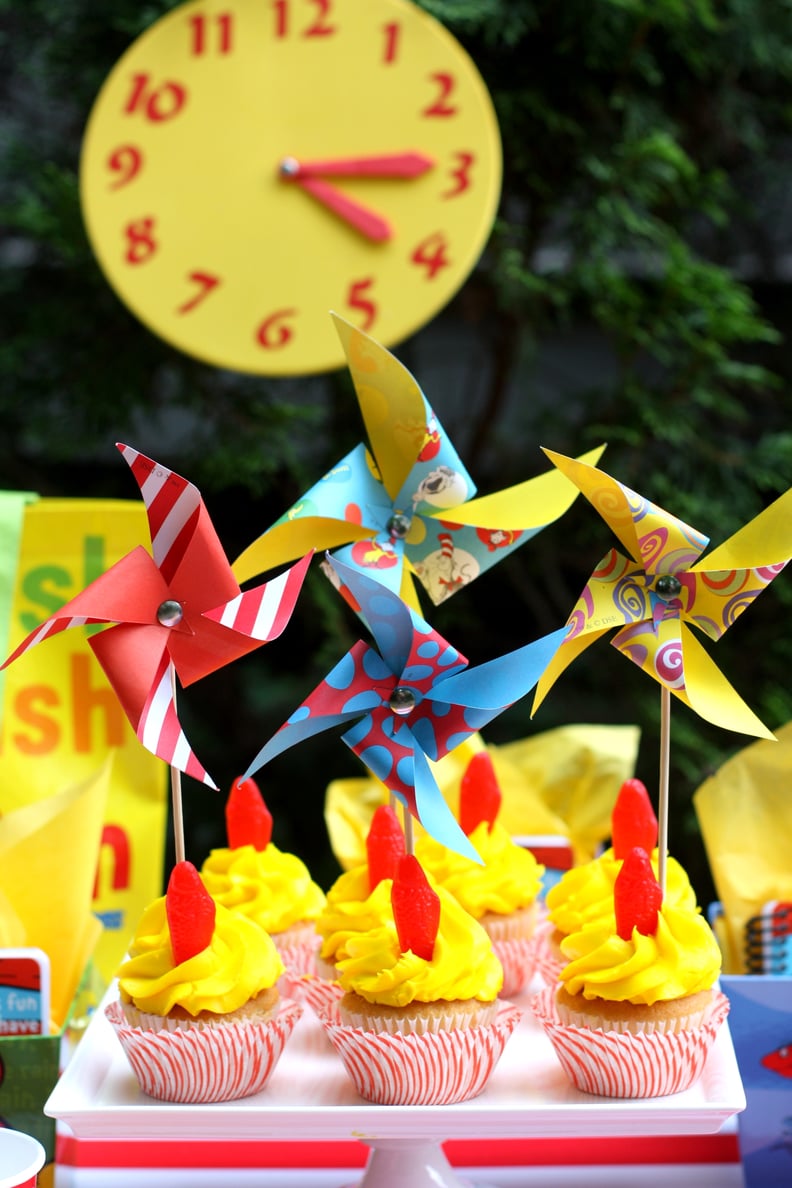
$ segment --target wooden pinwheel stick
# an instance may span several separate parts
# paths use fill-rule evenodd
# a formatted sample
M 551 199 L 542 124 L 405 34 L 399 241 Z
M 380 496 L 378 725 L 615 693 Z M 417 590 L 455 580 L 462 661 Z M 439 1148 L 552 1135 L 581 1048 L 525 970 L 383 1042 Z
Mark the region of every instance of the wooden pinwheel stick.
M 412 815 L 405 805 L 403 812 L 403 824 L 405 839 L 405 853 L 408 855 L 414 855 L 414 841 L 413 820 Z
M 414 840 L 413 821 L 412 816 L 407 807 L 403 804 L 402 809 L 402 824 L 405 840 L 405 854 L 414 855 Z M 398 799 L 393 792 L 389 792 L 388 803 L 395 813 Z
M 670 736 L 671 693 L 667 687 L 662 684 L 661 691 L 660 765 L 659 777 L 658 816 L 658 882 L 664 896 L 665 894 L 666 880 L 666 860 L 668 840 L 669 794 Z
M 171 794 L 175 852 L 175 863 L 179 863 L 185 860 L 185 850 L 181 782 L 181 771 L 171 763 L 170 768 Z M 171 681 L 174 710 L 176 706 L 176 679 L 175 668 L 171 664 Z
M 173 813 L 174 839 L 175 847 L 175 860 L 177 864 L 185 860 L 184 834 L 182 808 L 181 785 L 181 772 L 172 764 L 170 768 L 171 784 L 171 794 Z

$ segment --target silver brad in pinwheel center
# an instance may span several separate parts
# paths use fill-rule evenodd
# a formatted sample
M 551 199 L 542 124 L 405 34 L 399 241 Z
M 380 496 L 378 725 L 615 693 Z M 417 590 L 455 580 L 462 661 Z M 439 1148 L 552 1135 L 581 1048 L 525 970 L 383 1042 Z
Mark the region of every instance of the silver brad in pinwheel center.
M 655 586 L 655 591 L 660 598 L 666 600 L 675 598 L 680 594 L 682 587 L 680 580 L 675 576 L 671 574 L 660 575 Z
M 388 702 L 389 706 L 393 713 L 399 716 L 405 716 L 411 713 L 416 705 L 416 698 L 414 693 L 411 689 L 401 686 L 396 686 L 392 691 L 389 697 Z
M 392 538 L 403 539 L 407 536 L 411 526 L 411 518 L 402 512 L 396 511 L 389 519 L 386 526 L 389 534 Z
M 156 616 L 159 623 L 165 627 L 176 627 L 181 621 L 184 614 L 183 606 L 179 601 L 172 599 L 167 599 L 161 603 L 157 610 Z

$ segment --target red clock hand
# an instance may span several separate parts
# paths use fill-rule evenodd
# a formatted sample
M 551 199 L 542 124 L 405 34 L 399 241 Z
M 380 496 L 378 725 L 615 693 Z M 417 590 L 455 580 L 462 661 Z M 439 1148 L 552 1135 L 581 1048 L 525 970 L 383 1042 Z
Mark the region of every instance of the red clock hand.
M 435 162 L 432 158 L 417 152 L 408 151 L 396 153 L 305 161 L 290 157 L 281 162 L 281 172 L 286 176 L 298 179 L 320 175 L 352 177 L 411 178 L 418 177 L 432 168 Z
M 376 242 L 387 241 L 393 236 L 390 224 L 377 213 L 341 192 L 329 183 L 319 178 L 298 176 L 293 179 L 295 183 L 364 236 Z

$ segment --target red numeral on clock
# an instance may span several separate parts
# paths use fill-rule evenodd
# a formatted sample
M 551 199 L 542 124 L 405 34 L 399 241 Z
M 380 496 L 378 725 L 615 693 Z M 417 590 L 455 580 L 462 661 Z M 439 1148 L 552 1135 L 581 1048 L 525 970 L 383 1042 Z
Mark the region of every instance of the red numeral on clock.
M 385 36 L 385 43 L 383 59 L 384 63 L 391 63 L 396 60 L 401 27 L 398 22 L 384 24 L 383 29 Z
M 129 223 L 126 227 L 124 233 L 128 244 L 124 259 L 130 264 L 137 265 L 146 262 L 156 251 L 158 246 L 153 236 L 154 224 L 155 220 L 151 217 L 145 217 Z
M 294 334 L 294 329 L 287 324 L 286 319 L 295 317 L 297 313 L 296 309 L 286 308 L 274 312 L 260 324 L 256 332 L 256 339 L 259 345 L 267 349 L 279 349 L 286 345 L 292 338 Z
M 427 269 L 427 280 L 433 279 L 440 269 L 450 266 L 451 262 L 447 255 L 448 242 L 442 232 L 435 232 L 420 243 L 413 252 L 410 258 L 412 262 Z
M 447 101 L 454 90 L 456 85 L 454 77 L 448 73 L 438 72 L 429 76 L 437 85 L 437 95 L 433 103 L 421 111 L 421 115 L 428 117 L 449 117 L 457 114 L 458 108 Z
M 187 95 L 185 87 L 173 81 L 166 81 L 153 89 L 149 87 L 150 75 L 146 73 L 133 75 L 131 94 L 124 108 L 125 113 L 130 114 L 141 110 L 147 119 L 154 122 L 161 122 L 172 118 L 180 112 L 186 101 Z
M 457 166 L 448 171 L 455 184 L 449 189 L 439 194 L 442 199 L 453 197 L 461 193 L 471 186 L 470 171 L 476 157 L 468 152 L 459 151 L 454 154 L 458 162 Z
M 332 8 L 332 0 L 309 0 L 316 11 L 315 19 L 305 28 L 301 30 L 300 37 L 322 37 L 332 35 L 337 32 L 337 27 L 331 23 L 329 19 Z M 293 0 L 272 0 L 276 18 L 275 37 L 282 38 L 289 35 L 289 18 Z
M 107 159 L 107 168 L 117 175 L 108 187 L 112 190 L 118 189 L 132 180 L 139 171 L 142 165 L 142 153 L 138 148 L 132 145 L 122 145 L 113 151 Z
M 208 46 L 209 22 L 204 14 L 199 14 L 188 19 L 192 29 L 192 36 L 191 51 L 194 56 L 200 56 L 207 52 Z M 214 19 L 218 33 L 217 52 L 221 54 L 227 54 L 232 51 L 233 14 L 227 13 L 218 13 Z
M 374 283 L 374 278 L 369 277 L 351 283 L 347 295 L 346 302 L 349 307 L 361 311 L 364 316 L 360 327 L 364 332 L 369 330 L 376 319 L 378 308 L 376 304 L 368 298 L 367 292 Z
M 176 309 L 176 314 L 185 314 L 195 308 L 208 294 L 213 289 L 220 283 L 219 278 L 208 273 L 196 272 L 188 273 L 188 279 L 199 286 L 197 293 L 186 301 Z

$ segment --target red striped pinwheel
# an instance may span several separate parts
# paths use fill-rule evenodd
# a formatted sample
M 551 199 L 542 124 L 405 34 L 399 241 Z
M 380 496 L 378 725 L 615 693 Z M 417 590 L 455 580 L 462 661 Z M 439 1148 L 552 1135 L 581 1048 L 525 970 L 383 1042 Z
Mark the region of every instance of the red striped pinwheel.
M 3 668 L 39 642 L 68 628 L 92 624 L 116 624 L 92 636 L 89 643 L 143 746 L 175 768 L 211 786 L 215 786 L 188 743 L 179 722 L 175 702 L 174 671 L 185 687 L 280 635 L 289 620 L 311 558 L 310 553 L 278 577 L 247 592 L 241 593 L 198 490 L 191 483 L 130 447 L 118 445 L 140 488 L 146 508 L 153 553 L 139 545 L 29 634 L 3 664 Z
M 342 739 L 438 841 L 478 862 L 480 858 L 447 805 L 431 770 L 429 760 L 436 762 L 531 690 L 564 636 L 563 628 L 475 668 L 396 594 L 369 577 L 329 557 L 329 565 L 354 599 L 354 607 L 372 632 L 377 648 L 359 640 L 255 757 L 242 778 L 246 780 L 270 760 L 298 742 L 338 725 L 350 726 Z
M 569 618 L 567 636 L 538 683 L 534 707 L 538 706 L 564 669 L 593 642 L 613 628 L 620 628 L 610 642 L 619 650 L 704 719 L 731 730 L 762 737 L 773 737 L 715 665 L 691 628 L 716 641 L 792 559 L 792 488 L 701 560 L 710 539 L 593 466 L 547 450 L 548 457 L 577 486 L 617 536 L 629 555 L 612 548 L 594 571 Z

